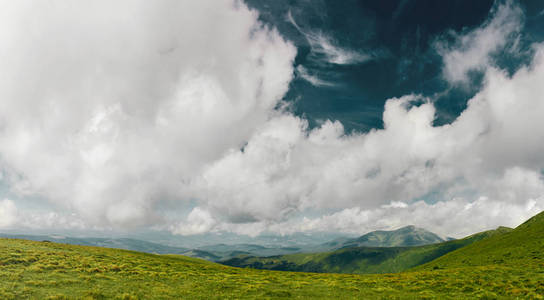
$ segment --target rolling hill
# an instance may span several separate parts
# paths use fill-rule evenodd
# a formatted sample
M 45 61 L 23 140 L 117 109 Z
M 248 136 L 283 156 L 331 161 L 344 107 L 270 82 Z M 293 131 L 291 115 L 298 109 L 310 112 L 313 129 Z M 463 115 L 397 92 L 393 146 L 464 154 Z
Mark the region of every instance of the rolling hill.
M 94 246 L 130 250 L 155 254 L 177 254 L 214 261 L 218 261 L 232 258 L 241 255 L 265 256 L 274 255 L 280 255 L 300 252 L 304 249 L 313 249 L 313 245 L 304 248 L 300 247 L 288 246 L 283 247 L 279 245 L 266 247 L 261 245 L 241 243 L 239 244 L 217 244 L 202 246 L 194 248 L 177 247 L 130 238 L 108 238 L 86 237 L 72 237 L 57 235 L 33 235 L 11 234 L 0 233 L 0 237 L 16 239 L 23 239 L 37 241 L 48 241 L 67 244 L 77 245 Z
M 220 262 L 231 266 L 273 270 L 335 273 L 356 273 L 360 274 L 371 273 L 386 273 L 399 272 L 431 261 L 447 253 L 495 235 L 501 235 L 510 231 L 510 228 L 500 227 L 500 228 L 473 235 L 463 239 L 415 247 L 353 247 L 343 248 L 335 251 L 318 253 L 302 253 L 267 257 L 241 256 Z
M 544 273 L 544 211 L 523 223 L 513 230 L 504 234 L 499 235 L 495 235 L 447 254 L 429 263 L 423 265 L 417 268 L 423 270 L 446 268 L 454 268 L 472 266 L 505 265 L 525 268 L 536 265 L 539 266 L 541 272 Z
M 37 241 L 48 241 L 67 244 L 103 247 L 108 248 L 113 248 L 160 254 L 183 254 L 191 249 L 180 247 L 174 247 L 135 239 L 129 238 L 102 238 L 88 237 L 84 238 L 78 237 L 71 237 L 56 235 L 32 235 L 0 234 L 0 237 L 15 239 L 23 239 Z
M 342 243 L 340 248 L 355 247 L 391 247 L 414 246 L 424 245 L 444 242 L 444 239 L 433 233 L 424 229 L 413 226 L 408 226 L 392 231 L 374 231 L 355 239 L 350 239 Z

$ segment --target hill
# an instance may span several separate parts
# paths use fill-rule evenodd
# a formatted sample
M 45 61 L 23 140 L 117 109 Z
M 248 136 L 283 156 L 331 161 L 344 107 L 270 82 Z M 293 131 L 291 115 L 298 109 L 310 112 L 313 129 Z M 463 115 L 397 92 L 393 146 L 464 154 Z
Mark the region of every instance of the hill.
M 431 244 L 443 242 L 445 240 L 435 234 L 424 229 L 413 226 L 408 226 L 392 231 L 374 231 L 355 239 L 349 239 L 341 244 L 341 248 L 352 247 L 393 247 L 414 246 Z
M 266 257 L 242 256 L 221 262 L 226 265 L 262 269 L 290 271 L 337 273 L 356 273 L 360 274 L 371 273 L 386 273 L 399 272 L 431 261 L 447 253 L 495 235 L 501 235 L 512 230 L 508 228 L 502 227 L 497 229 L 476 234 L 463 239 L 415 247 L 353 247 L 340 249 L 335 251 L 318 253 L 304 253 Z M 413 232 L 415 228 L 405 227 L 400 232 Z M 362 242 L 368 237 L 364 236 Z
M 86 237 L 73 237 L 57 235 L 33 235 L 11 234 L 0 233 L 0 237 L 38 241 L 48 241 L 76 245 L 94 246 L 129 250 L 157 254 L 177 254 L 214 261 L 218 261 L 232 258 L 241 255 L 263 256 L 280 255 L 301 252 L 303 248 L 298 247 L 264 246 L 253 244 L 247 244 L 243 243 L 237 244 L 217 244 L 202 246 L 193 249 L 182 247 L 177 247 L 130 238 L 108 238 Z M 308 248 L 312 249 L 313 245 Z
M 502 265 L 514 266 L 523 268 L 537 265 L 544 273 L 544 212 L 533 217 L 510 232 L 500 235 L 496 235 L 450 253 L 418 268 L 424 270 L 446 268 L 454 268 L 470 266 L 479 266 Z
M 0 234 L 1 237 L 16 239 L 23 239 L 37 241 L 48 241 L 67 244 L 92 246 L 130 250 L 142 252 L 161 254 L 182 254 L 187 252 L 191 249 L 170 246 L 129 238 L 102 238 L 88 237 L 84 238 L 78 237 L 71 237 L 56 235 L 36 235 L 4 234 Z
M 329 252 L 343 248 L 362 247 L 400 247 L 424 245 L 443 242 L 445 240 L 435 234 L 424 229 L 410 225 L 396 230 L 388 231 L 381 230 L 373 231 L 359 237 L 353 238 L 343 237 L 339 237 L 326 243 L 322 243 L 318 245 L 302 247 L 298 252 L 314 253 L 319 252 Z M 291 253 L 279 253 L 275 255 L 290 254 Z M 266 256 L 264 255 L 259 255 L 251 254 L 251 256 Z
M 513 266 L 473 267 L 433 270 L 426 270 L 393 274 L 373 275 L 300 273 L 234 268 L 198 259 L 175 255 L 155 255 L 124 250 L 12 239 L 0 239 L 0 299 L 218 299 L 231 298 L 254 299 L 281 299 L 289 298 L 312 299 L 377 299 L 392 298 L 399 299 L 432 298 L 493 298 L 536 297 L 541 293 L 544 276 L 536 260 L 528 260 L 532 267 L 517 268 Z

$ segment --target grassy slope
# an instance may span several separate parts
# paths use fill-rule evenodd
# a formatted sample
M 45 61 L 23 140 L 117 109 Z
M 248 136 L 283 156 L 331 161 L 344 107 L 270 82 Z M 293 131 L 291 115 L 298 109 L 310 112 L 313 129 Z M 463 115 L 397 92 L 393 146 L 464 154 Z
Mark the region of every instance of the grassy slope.
M 355 275 L 281 272 L 234 268 L 184 256 L 155 255 L 122 250 L 10 239 L 0 239 L 0 299 L 20 299 L 24 298 L 39 299 L 102 299 L 107 298 L 130 299 L 206 299 L 247 298 L 262 299 L 295 297 L 304 299 L 331 298 L 349 299 L 356 298 L 372 299 L 395 298 L 458 298 L 488 296 L 494 297 L 535 296 L 544 291 L 539 284 L 544 281 L 544 275 L 536 268 L 518 269 L 498 266 L 476 267 L 465 269 L 423 271 L 381 275 Z
M 366 274 L 371 273 L 386 273 L 399 272 L 431 261 L 447 253 L 488 237 L 502 234 L 512 229 L 502 227 L 496 230 L 486 231 L 463 239 L 416 247 L 359 247 L 342 249 L 330 252 L 314 253 L 304 253 L 266 257 L 258 257 L 244 256 L 228 260 L 223 263 L 231 266 L 290 271 L 350 273 Z
M 501 265 L 511 266 L 523 268 L 533 267 L 538 266 L 544 273 L 544 211 L 527 221 L 508 233 L 491 237 L 452 252 L 429 263 L 416 268 L 419 270 L 425 270 L 441 268 L 452 268 L 470 266 L 478 266 Z

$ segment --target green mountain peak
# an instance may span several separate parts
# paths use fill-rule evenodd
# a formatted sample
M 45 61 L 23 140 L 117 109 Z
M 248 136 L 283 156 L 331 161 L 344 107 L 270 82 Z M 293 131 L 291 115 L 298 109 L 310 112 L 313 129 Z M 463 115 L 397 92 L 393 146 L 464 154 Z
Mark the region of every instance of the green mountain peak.
M 409 225 L 392 231 L 383 231 L 383 230 L 371 232 L 354 239 L 351 239 L 343 243 L 340 248 L 353 247 L 389 247 L 412 246 L 424 245 L 442 242 L 445 241 L 441 237 L 431 232 L 413 225 Z

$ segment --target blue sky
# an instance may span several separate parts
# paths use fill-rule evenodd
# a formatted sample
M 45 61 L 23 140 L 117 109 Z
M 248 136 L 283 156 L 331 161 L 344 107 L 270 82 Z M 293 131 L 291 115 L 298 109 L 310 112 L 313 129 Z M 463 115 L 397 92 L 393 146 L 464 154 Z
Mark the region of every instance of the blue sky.
M 306 116 L 314 126 L 321 120 L 333 118 L 341 121 L 347 130 L 366 131 L 383 126 L 381 116 L 386 99 L 412 93 L 435 97 L 434 103 L 437 108 L 436 125 L 452 122 L 466 107 L 466 103 L 478 90 L 482 74 L 473 74 L 471 86 L 453 87 L 442 77 L 442 58 L 434 46 L 437 42 L 453 40 L 452 32 L 459 34 L 482 25 L 488 18 L 495 1 L 447 1 L 438 4 L 433 1 L 345 1 L 340 3 L 332 1 L 276 1 L 272 2 L 248 1 L 248 5 L 261 11 L 261 20 L 278 28 L 280 32 L 297 46 L 298 52 L 295 61 L 299 75 L 292 83 L 286 99 L 295 102 L 295 113 Z M 544 21 L 540 14 L 544 5 L 536 1 L 520 1 L 523 10 L 524 33 L 519 36 L 519 48 L 526 50 L 533 43 L 542 41 L 541 27 Z M 362 60 L 345 63 L 329 63 L 324 55 L 312 55 L 312 44 L 306 37 L 311 34 L 326 36 L 333 45 L 348 52 L 359 53 Z M 531 53 L 518 53 L 508 56 L 499 50 L 495 64 L 512 72 L 531 59 Z M 306 73 L 320 79 L 321 85 L 304 79 Z
M 544 125 L 541 117 L 544 113 L 544 4 L 539 1 L 251 1 L 126 1 L 115 2 L 53 1 L 36 4 L 29 1 L 6 2 L 0 16 L 0 214 L 0 230 L 84 232 L 136 232 L 156 230 L 183 236 L 227 231 L 244 235 L 331 232 L 357 234 L 379 229 L 390 229 L 412 224 L 449 236 L 460 236 L 502 225 L 513 226 L 544 209 Z

